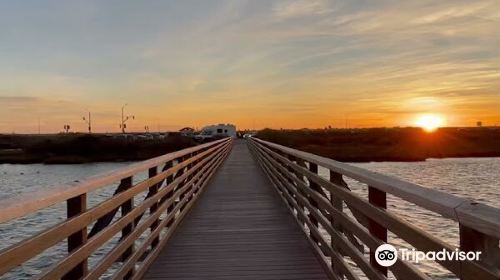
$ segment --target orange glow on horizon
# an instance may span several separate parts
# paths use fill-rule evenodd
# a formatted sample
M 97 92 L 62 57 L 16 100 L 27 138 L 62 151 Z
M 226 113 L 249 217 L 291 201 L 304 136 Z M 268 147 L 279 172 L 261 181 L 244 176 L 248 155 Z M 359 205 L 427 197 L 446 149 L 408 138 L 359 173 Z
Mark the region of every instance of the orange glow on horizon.
M 433 132 L 445 124 L 445 119 L 441 116 L 434 114 L 426 114 L 421 116 L 416 120 L 415 124 L 423 129 L 427 132 Z

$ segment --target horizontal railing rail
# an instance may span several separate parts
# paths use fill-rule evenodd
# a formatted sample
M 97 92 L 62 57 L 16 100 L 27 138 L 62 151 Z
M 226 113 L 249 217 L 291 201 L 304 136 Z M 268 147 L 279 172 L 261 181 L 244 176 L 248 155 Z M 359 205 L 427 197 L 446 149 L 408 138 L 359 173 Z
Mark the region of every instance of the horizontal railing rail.
M 127 167 L 82 181 L 59 186 L 47 187 L 35 192 L 0 201 L 0 224 L 25 216 L 58 203 L 67 203 L 67 218 L 61 222 L 31 236 L 0 251 L 0 276 L 29 261 L 60 242 L 67 240 L 67 255 L 55 261 L 34 278 L 41 279 L 97 279 L 107 272 L 112 274 L 112 279 L 140 279 L 172 234 L 179 223 L 192 206 L 212 175 L 228 154 L 232 145 L 232 138 L 227 138 L 179 151 L 131 165 Z M 87 207 L 89 193 L 118 182 L 118 187 L 112 196 L 93 207 Z M 88 260 L 98 249 L 107 244 L 117 235 L 121 235 L 119 239 L 93 267 L 89 267 Z M 137 183 L 132 179 L 140 172 L 148 172 L 148 178 Z M 120 209 L 121 215 L 115 218 Z
M 377 247 L 387 242 L 388 231 L 418 250 L 426 252 L 443 250 L 453 252 L 457 249 L 464 251 L 481 251 L 480 261 L 441 260 L 439 264 L 461 279 L 500 279 L 500 209 L 495 208 L 466 199 L 424 187 L 343 163 L 255 138 L 251 138 L 248 143 L 254 155 L 301 226 L 328 273 L 332 279 L 360 279 L 360 272 L 370 279 L 386 279 L 388 274 L 387 268 L 378 265 L 374 254 Z M 398 215 L 387 206 L 387 194 L 393 195 L 447 218 L 458 222 L 460 243 L 460 248 L 451 245 L 416 226 Z M 389 270 L 398 279 L 430 279 L 412 263 L 399 259 Z M 350 190 L 344 177 L 366 185 L 368 189 L 368 197 L 364 198 Z M 319 165 L 329 171 L 329 179 L 324 178 L 317 173 Z M 355 270 L 347 262 L 345 257 L 349 257 L 359 269 Z M 324 231 L 330 236 L 329 241 L 325 236 Z M 365 246 L 368 250 L 365 255 Z

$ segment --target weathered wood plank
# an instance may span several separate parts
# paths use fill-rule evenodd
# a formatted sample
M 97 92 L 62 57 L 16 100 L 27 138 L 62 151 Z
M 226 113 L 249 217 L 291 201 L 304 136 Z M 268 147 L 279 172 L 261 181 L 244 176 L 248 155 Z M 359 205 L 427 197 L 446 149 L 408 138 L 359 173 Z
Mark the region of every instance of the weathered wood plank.
M 70 218 L 79 215 L 87 210 L 87 194 L 83 194 L 76 197 L 72 198 L 67 201 L 67 217 Z M 78 231 L 69 236 L 68 237 L 68 252 L 71 253 L 79 247 L 83 245 L 87 240 L 87 225 L 83 225 L 80 231 Z M 88 263 L 86 259 L 80 263 L 62 278 L 63 280 L 78 279 L 84 276 L 88 273 Z
M 375 206 L 385 209 L 387 208 L 387 202 L 386 193 L 370 186 L 368 188 L 368 198 L 370 203 Z M 368 227 L 371 234 L 385 243 L 387 243 L 387 239 L 388 233 L 386 228 L 370 218 Z M 375 256 L 375 250 L 370 249 L 370 263 L 386 276 L 388 271 L 386 267 L 380 266 L 377 262 Z
M 180 225 L 165 248 L 147 272 L 144 279 L 164 278 L 169 279 L 328 279 L 302 232 L 271 185 L 250 155 L 246 143 L 237 141 L 231 154 L 219 170 L 191 211 Z

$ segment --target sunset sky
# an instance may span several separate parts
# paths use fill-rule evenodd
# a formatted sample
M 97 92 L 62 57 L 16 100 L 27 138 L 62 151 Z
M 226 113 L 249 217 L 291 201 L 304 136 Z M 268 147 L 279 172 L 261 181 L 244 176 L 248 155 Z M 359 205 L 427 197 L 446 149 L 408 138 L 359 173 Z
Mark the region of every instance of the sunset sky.
M 37 131 L 39 118 L 42 132 L 59 132 L 67 123 L 76 131 L 84 131 L 86 126 L 82 118 L 89 109 L 93 115 L 95 132 L 118 131 L 121 105 L 128 103 L 127 112 L 137 117 L 128 123 L 131 130 L 142 130 L 146 124 L 152 129 L 171 130 L 187 126 L 199 127 L 212 123 L 232 122 L 240 128 L 257 128 L 345 127 L 398 126 L 413 125 L 421 115 L 432 113 L 443 117 L 447 126 L 473 126 L 479 119 L 486 125 L 500 125 L 500 1 L 421 0 L 403 1 L 374 0 L 358 1 L 351 0 L 245 1 L 88 1 L 0 1 L 0 132 L 28 133 Z

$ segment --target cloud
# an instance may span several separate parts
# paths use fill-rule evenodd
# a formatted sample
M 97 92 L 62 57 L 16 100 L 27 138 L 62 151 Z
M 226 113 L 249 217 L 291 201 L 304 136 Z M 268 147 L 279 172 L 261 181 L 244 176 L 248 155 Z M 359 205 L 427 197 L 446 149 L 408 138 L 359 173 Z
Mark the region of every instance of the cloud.
M 327 13 L 331 11 L 331 10 L 328 4 L 330 2 L 326 0 L 294 0 L 290 1 L 281 1 L 275 4 L 273 8 L 274 16 L 280 19 L 286 19 L 315 16 Z
M 459 4 L 455 6 L 457 7 L 445 8 L 437 11 L 430 14 L 424 15 L 417 18 L 411 21 L 411 23 L 420 24 L 433 24 L 442 21 L 458 18 L 466 17 L 475 15 L 482 11 L 489 6 L 487 3 L 481 2 L 476 3 L 472 2 L 466 5 L 461 5 Z
M 128 109 L 139 118 L 134 124 L 139 128 L 157 118 L 181 126 L 194 123 L 200 126 L 211 121 L 238 122 L 247 126 L 255 120 L 263 124 L 270 119 L 276 127 L 324 126 L 324 119 L 342 118 L 343 114 L 357 115 L 360 125 L 399 125 L 398 113 L 435 109 L 453 113 L 468 114 L 469 119 L 483 108 L 499 106 L 500 84 L 500 3 L 496 0 L 454 0 L 370 1 L 342 0 L 252 1 L 218 0 L 214 1 L 182 1 L 173 5 L 170 1 L 125 3 L 118 6 L 100 2 L 81 2 L 83 13 L 71 16 L 74 6 L 63 1 L 53 6 L 22 4 L 15 8 L 0 4 L 0 24 L 5 27 L 0 33 L 5 42 L 0 48 L 0 87 L 0 111 L 13 123 L 30 110 L 5 112 L 15 104 L 51 105 L 57 100 L 72 101 L 64 105 L 70 110 L 54 109 L 52 119 L 71 119 L 79 122 L 80 112 L 90 108 L 102 122 L 116 130 L 117 111 L 124 102 L 132 104 Z M 460 109 L 467 101 L 473 104 L 470 110 Z M 433 107 L 426 100 L 438 100 L 440 105 Z M 30 17 L 20 17 L 21 11 Z M 485 105 L 488 98 L 493 105 Z
M 0 94 L 0 104 L 16 104 L 33 103 L 38 101 L 39 99 L 39 97 L 29 96 L 1 96 Z

